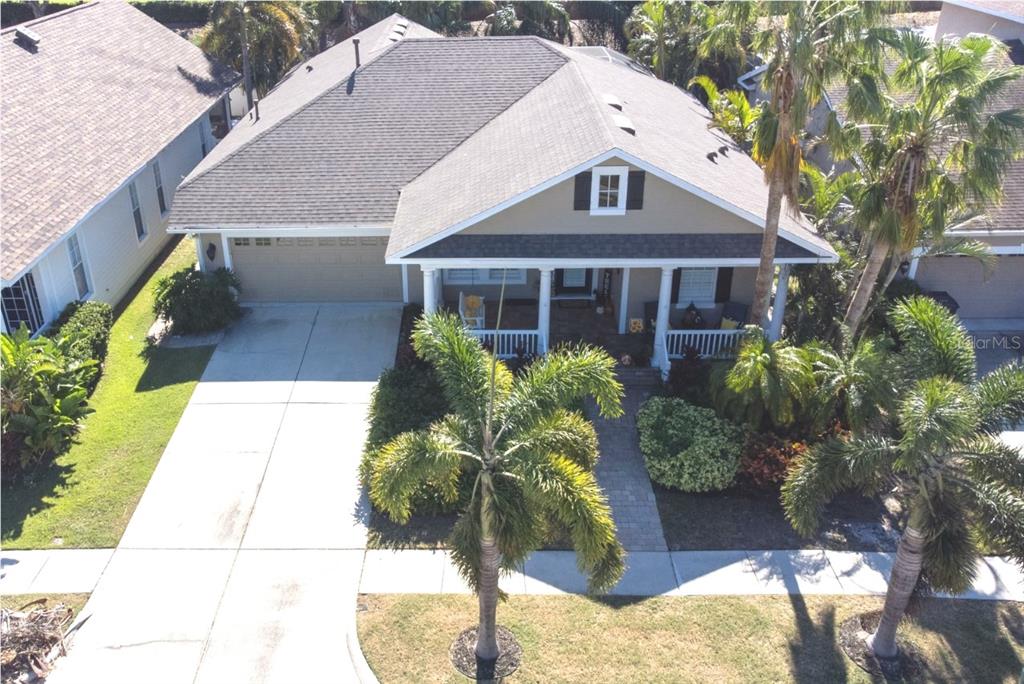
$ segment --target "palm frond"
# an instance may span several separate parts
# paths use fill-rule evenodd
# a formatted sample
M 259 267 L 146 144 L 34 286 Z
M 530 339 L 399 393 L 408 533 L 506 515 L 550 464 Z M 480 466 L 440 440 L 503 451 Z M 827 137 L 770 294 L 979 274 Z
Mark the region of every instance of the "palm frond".
M 901 443 L 905 460 L 916 459 L 929 459 L 940 453 L 947 452 L 954 444 L 976 432 L 979 420 L 973 396 L 966 386 L 946 376 L 937 375 L 917 381 L 905 394 L 899 406 L 899 421 L 902 432 Z
M 957 449 L 957 453 L 965 462 L 964 469 L 967 475 L 972 481 L 997 483 L 1024 492 L 1024 452 L 1003 442 L 999 437 L 983 434 L 964 441 Z
M 925 538 L 922 573 L 932 588 L 954 594 L 962 593 L 971 586 L 976 573 L 977 547 L 968 524 L 965 507 L 968 502 L 960 488 L 949 486 L 941 489 L 932 488 L 927 495 L 927 503 L 918 504 L 915 514 L 918 528 Z
M 382 448 L 372 466 L 370 482 L 370 497 L 374 504 L 401 525 L 408 521 L 411 515 L 411 499 L 418 488 L 428 482 L 436 486 L 446 501 L 453 502 L 459 497 L 457 485 L 462 457 L 455 445 L 439 436 L 437 431 L 428 429 L 423 431 L 407 432 L 398 436 Z
M 982 429 L 992 432 L 1011 429 L 1024 420 L 1024 367 L 1018 364 L 1007 364 L 986 375 L 975 384 L 974 389 L 980 415 Z
M 968 384 L 974 379 L 975 365 L 975 356 L 969 336 L 957 318 L 934 299 L 918 296 L 900 300 L 889 312 L 889 319 L 899 336 L 902 346 L 900 357 L 904 370 L 909 377 L 920 378 L 942 375 Z
M 565 410 L 558 410 L 538 420 L 527 433 L 517 436 L 515 442 L 508 449 L 512 454 L 519 449 L 541 453 L 557 454 L 566 458 L 586 470 L 593 470 L 598 458 L 598 439 L 592 423 L 578 412 Z

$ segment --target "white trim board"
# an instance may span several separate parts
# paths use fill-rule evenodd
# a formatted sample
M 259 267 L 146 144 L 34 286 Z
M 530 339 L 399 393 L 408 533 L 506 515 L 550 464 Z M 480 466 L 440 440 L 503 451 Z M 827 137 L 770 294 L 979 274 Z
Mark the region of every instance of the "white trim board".
M 237 224 L 232 226 L 198 226 L 194 225 L 170 227 L 166 231 L 171 234 L 217 233 L 230 237 L 389 237 L 391 230 L 390 225 L 357 225 L 317 226 L 313 225 L 267 226 Z
M 502 259 L 490 258 L 470 258 L 448 259 L 433 258 L 415 259 L 399 259 L 394 257 L 384 260 L 386 264 L 392 265 L 403 264 L 417 264 L 423 269 L 476 268 L 547 268 L 554 269 L 566 267 L 617 268 L 625 267 L 642 268 L 717 267 L 759 267 L 759 258 L 729 259 L 725 258 L 711 259 L 690 258 L 676 259 L 622 259 L 568 258 L 533 258 L 529 259 L 515 258 Z M 833 263 L 823 258 L 778 258 L 774 260 L 776 264 L 812 264 Z
M 765 223 L 763 219 L 724 200 L 619 148 L 613 148 L 606 152 L 571 168 L 517 195 L 503 201 L 391 255 L 386 259 L 387 263 L 397 263 L 412 253 L 472 226 L 552 187 L 598 165 L 609 159 L 618 158 L 698 197 L 751 223 L 763 231 Z M 817 245 L 780 228 L 778 234 L 785 239 L 823 257 L 821 263 L 838 263 L 838 255 L 827 252 Z

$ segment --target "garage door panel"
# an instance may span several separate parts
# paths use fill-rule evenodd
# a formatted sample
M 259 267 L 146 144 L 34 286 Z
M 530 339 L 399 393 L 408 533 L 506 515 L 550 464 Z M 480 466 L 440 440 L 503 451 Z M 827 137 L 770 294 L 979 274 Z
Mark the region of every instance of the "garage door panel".
M 386 239 L 370 238 L 364 242 L 353 238 L 340 238 L 328 244 L 307 241 L 274 242 L 269 246 L 250 246 L 232 250 L 234 266 L 241 282 L 243 301 L 398 301 L 402 300 L 401 267 L 384 264 Z
M 965 257 L 937 257 L 921 259 L 915 279 L 924 290 L 946 291 L 961 305 L 957 315 L 963 318 L 1015 318 L 1024 317 L 1024 256 L 1000 256 L 995 261 L 995 266 L 989 278 L 985 280 L 983 266 L 976 260 Z

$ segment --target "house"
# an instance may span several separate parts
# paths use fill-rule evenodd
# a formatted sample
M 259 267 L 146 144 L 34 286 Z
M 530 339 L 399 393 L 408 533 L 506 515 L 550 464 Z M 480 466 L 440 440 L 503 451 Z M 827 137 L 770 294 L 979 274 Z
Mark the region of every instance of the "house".
M 480 337 L 502 356 L 545 352 L 554 342 L 583 336 L 602 341 L 647 329 L 656 363 L 664 369 L 690 345 L 709 355 L 725 351 L 739 335 L 723 313 L 742 320 L 752 298 L 768 196 L 760 168 L 721 132 L 710 128 L 708 112 L 693 96 L 646 73 L 620 54 L 569 48 L 534 37 L 443 38 L 396 14 L 311 60 L 269 94 L 179 186 L 168 231 L 193 235 L 202 268 L 231 267 L 240 279 L 242 300 L 286 302 L 321 301 L 420 301 L 428 312 L 443 305 L 461 311 Z M 782 219 L 776 256 L 779 271 L 775 310 L 783 310 L 790 265 L 836 262 L 837 255 L 801 215 L 786 213 Z M 507 303 L 500 331 L 493 329 L 502 285 Z M 674 329 L 685 315 L 697 329 Z M 771 324 L 778 335 L 781 314 Z
M 1005 41 L 1021 38 L 1024 33 L 1024 0 L 944 0 L 935 31 L 935 36 L 952 35 L 963 36 L 972 33 L 984 33 Z
M 164 228 L 177 185 L 228 130 L 228 92 L 240 78 L 235 73 L 207 58 L 198 48 L 124 2 L 92 2 L 0 31 L 0 54 L 3 156 L 0 161 L 2 218 L 2 323 L 7 332 L 24 324 L 35 333 L 54 320 L 71 300 L 94 299 L 116 304 L 171 238 Z

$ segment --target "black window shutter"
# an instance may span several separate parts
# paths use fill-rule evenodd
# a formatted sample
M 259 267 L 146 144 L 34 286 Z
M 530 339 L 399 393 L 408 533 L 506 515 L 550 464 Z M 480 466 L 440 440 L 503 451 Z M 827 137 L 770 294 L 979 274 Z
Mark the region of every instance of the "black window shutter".
M 583 172 L 575 175 L 574 200 L 574 210 L 590 210 L 592 172 Z
M 560 293 L 563 288 L 563 283 L 564 273 L 563 269 L 555 269 L 554 288 L 555 294 Z
M 716 303 L 729 301 L 731 294 L 731 287 L 734 269 L 731 267 L 720 267 L 717 272 L 717 280 L 714 300 Z
M 629 171 L 628 179 L 626 210 L 642 210 L 643 206 L 645 177 L 645 171 Z
M 678 303 L 679 295 L 679 290 L 681 282 L 681 269 L 676 268 L 673 272 L 671 290 L 671 303 Z

